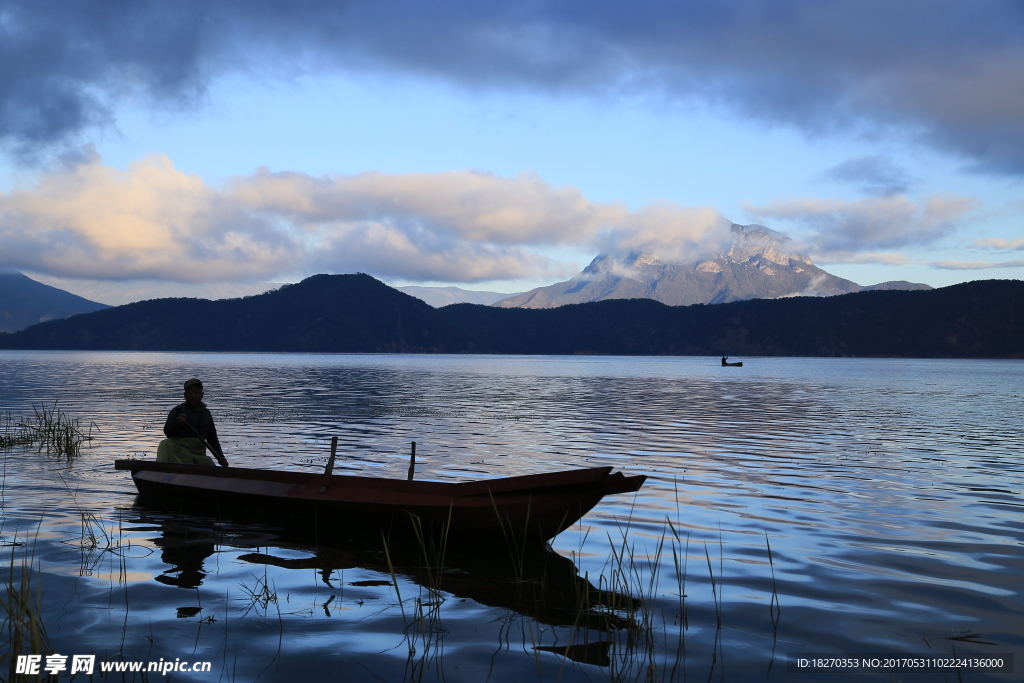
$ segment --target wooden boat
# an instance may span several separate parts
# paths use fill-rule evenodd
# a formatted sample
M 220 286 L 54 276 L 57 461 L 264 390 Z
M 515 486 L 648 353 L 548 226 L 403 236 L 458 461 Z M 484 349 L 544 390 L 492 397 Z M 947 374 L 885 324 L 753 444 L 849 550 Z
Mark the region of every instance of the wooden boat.
M 743 366 L 743 362 L 723 362 L 722 365 L 724 367 L 741 367 Z
M 320 536 L 350 539 L 360 536 L 378 539 L 395 535 L 442 536 L 448 542 L 507 541 L 547 541 L 579 520 L 606 495 L 638 491 L 647 477 L 640 475 L 626 477 L 609 466 L 468 482 L 425 482 L 357 476 L 188 465 L 131 459 L 115 461 L 116 470 L 129 470 L 140 494 L 145 498 L 202 506 L 222 516 L 254 516 L 282 524 L 298 524 Z

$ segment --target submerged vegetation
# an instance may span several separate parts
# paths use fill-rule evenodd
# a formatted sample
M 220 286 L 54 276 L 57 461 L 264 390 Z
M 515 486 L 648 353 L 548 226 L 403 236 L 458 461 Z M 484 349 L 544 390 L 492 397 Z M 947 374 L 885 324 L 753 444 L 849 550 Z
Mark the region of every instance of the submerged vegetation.
M 0 681 L 15 681 L 15 668 L 18 656 L 27 654 L 46 655 L 53 652 L 41 612 L 40 587 L 38 581 L 33 586 L 33 570 L 26 556 L 17 564 L 13 548 L 22 545 L 18 543 L 4 544 L 12 549 L 6 571 L 7 576 L 0 590 L 0 616 L 4 617 L 0 625 Z M 17 676 L 23 680 L 28 677 Z
M 50 408 L 33 406 L 34 415 L 27 419 L 21 418 L 14 420 L 9 412 L 0 417 L 0 450 L 9 451 L 19 447 L 35 447 L 41 452 L 44 448 L 46 453 L 65 457 L 71 459 L 78 455 L 84 442 L 92 440 L 92 432 L 96 425 L 90 424 L 87 431 L 83 431 L 80 418 L 73 418 L 59 410 L 56 401 Z
M 557 678 L 562 681 L 565 667 L 597 666 L 610 681 L 673 681 L 685 676 L 687 665 L 687 633 L 691 629 L 688 596 L 696 590 L 706 594 L 695 600 L 702 605 L 696 625 L 699 634 L 695 652 L 710 668 L 709 677 L 724 666 L 722 638 L 724 606 L 723 589 L 725 550 L 721 537 L 716 559 L 707 542 L 692 545 L 689 532 L 681 533 L 677 524 L 666 518 L 660 533 L 631 532 L 632 519 L 607 537 L 608 557 L 595 574 L 580 574 L 575 550 L 567 558 L 551 550 L 527 549 L 510 542 L 507 554 L 498 551 L 488 564 L 466 564 L 468 558 L 419 542 L 418 555 L 398 562 L 385 543 L 383 571 L 394 594 L 404 624 L 403 641 L 407 649 L 405 681 L 445 680 L 444 642 L 450 631 L 445 617 L 459 619 L 447 608 L 462 596 L 509 609 L 500 639 L 506 648 L 512 643 L 512 623 L 519 623 L 523 649 L 535 658 L 538 679 L 548 680 L 542 673 L 546 652 L 563 658 Z M 765 558 L 746 561 L 761 565 L 770 572 L 771 595 L 763 598 L 768 604 L 768 614 L 749 619 L 764 622 L 764 635 L 775 644 L 781 613 L 771 546 L 765 533 Z M 690 560 L 707 566 L 707 574 L 690 575 Z M 496 591 L 481 591 L 482 584 L 503 585 L 501 598 Z M 401 580 L 404 575 L 419 587 L 410 594 Z M 766 670 L 776 665 L 773 646 Z
M 11 415 L 8 411 L 5 415 L 0 415 L 0 449 L 8 451 L 21 446 L 29 446 L 33 444 L 33 439 L 34 435 L 21 424 L 12 420 Z

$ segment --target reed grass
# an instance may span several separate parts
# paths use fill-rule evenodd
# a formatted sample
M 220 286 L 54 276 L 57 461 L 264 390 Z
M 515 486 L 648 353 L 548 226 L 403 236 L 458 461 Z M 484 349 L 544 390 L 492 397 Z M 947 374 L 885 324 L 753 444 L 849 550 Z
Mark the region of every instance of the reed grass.
M 16 562 L 13 544 L 6 578 L 0 596 L 0 606 L 4 619 L 0 627 L 0 675 L 3 681 L 30 680 L 28 676 L 14 673 L 18 657 L 22 655 L 50 655 L 53 651 L 41 613 L 41 586 L 38 579 L 33 583 L 33 570 L 29 556 L 23 556 L 20 562 Z M 37 675 L 35 680 L 42 680 L 41 675 Z
M 771 569 L 773 590 L 769 606 L 770 616 L 773 626 L 773 631 L 777 632 L 778 624 L 781 617 L 781 607 L 779 603 L 774 565 L 770 544 L 766 529 L 765 536 L 769 562 Z
M 685 677 L 687 648 L 686 633 L 690 627 L 688 584 L 694 580 L 689 569 L 691 535 L 679 531 L 671 519 L 666 519 L 661 535 L 638 540 L 628 534 L 629 523 L 621 525 L 618 538 L 608 535 L 609 557 L 594 580 L 598 589 L 595 595 L 580 598 L 581 615 L 570 629 L 569 645 L 536 648 L 587 664 L 596 663 L 579 659 L 579 654 L 595 647 L 600 647 L 606 676 L 613 681 L 667 681 Z M 704 581 L 710 593 L 714 642 L 700 652 L 710 657 L 710 675 L 725 675 L 725 653 L 723 649 L 723 634 L 725 627 L 724 565 L 725 545 L 720 531 L 718 559 L 711 556 L 711 542 L 704 542 L 704 559 L 708 574 Z M 767 564 L 771 573 L 771 594 L 768 601 L 772 640 L 776 639 L 782 613 L 774 564 L 774 553 L 765 531 Z M 581 614 L 597 609 L 619 618 L 607 620 L 608 629 L 595 632 L 592 621 L 587 627 Z M 669 609 L 677 611 L 674 620 Z M 674 570 L 674 576 L 662 576 Z
M 408 651 L 405 670 L 405 681 L 425 681 L 431 668 L 435 677 L 443 678 L 443 640 L 447 633 L 442 624 L 441 609 L 446 599 L 441 587 L 444 575 L 454 570 L 446 566 L 446 559 L 450 518 L 438 534 L 436 529 L 425 529 L 421 519 L 412 514 L 410 521 L 412 525 L 419 561 L 426 574 L 426 586 L 421 586 L 418 595 L 411 598 L 412 610 L 407 614 L 401 594 L 397 574 L 386 538 L 384 544 L 385 557 L 405 626 L 403 639 Z
M 441 620 L 441 606 L 446 602 L 439 583 L 446 570 L 444 560 L 447 538 L 447 528 L 438 540 L 425 531 L 419 518 L 411 517 L 420 562 L 427 573 L 427 586 L 421 586 L 419 594 L 408 598 L 402 597 L 398 573 L 387 536 L 382 535 L 384 556 L 404 625 L 402 642 L 407 648 L 404 681 L 428 681 L 427 674 L 433 664 L 435 676 L 443 679 L 442 659 L 444 631 Z M 411 609 L 406 612 L 406 601 L 413 603 Z M 423 599 L 425 588 L 427 599 Z
M 70 459 L 78 455 L 82 444 L 87 441 L 92 440 L 92 431 L 95 426 L 91 422 L 87 433 L 82 431 L 80 418 L 72 418 L 59 410 L 55 401 L 52 407 L 48 409 L 44 406 L 38 407 L 33 406 L 34 412 L 33 422 L 22 424 L 25 428 L 34 432 L 40 450 L 45 447 L 47 453 L 65 456 Z
M 35 443 L 34 438 L 34 434 L 22 425 L 13 420 L 10 411 L 0 415 L 0 450 L 8 451 L 20 446 L 29 446 Z
M 248 604 L 243 611 L 243 616 L 247 615 L 254 609 L 256 609 L 265 615 L 268 609 L 271 604 L 277 605 L 278 601 L 278 596 L 276 590 L 271 590 L 270 583 L 265 571 L 262 578 L 252 574 L 255 581 L 254 587 L 252 589 L 243 582 L 240 583 L 241 588 L 247 595 Z
M 90 423 L 87 431 L 83 429 L 80 418 L 74 418 L 58 409 L 56 400 L 50 408 L 44 405 L 39 407 L 33 406 L 34 415 L 28 419 L 12 420 L 10 412 L 7 412 L 0 426 L 0 450 L 11 450 L 18 447 L 36 446 L 40 452 L 45 448 L 47 454 L 63 456 L 70 460 L 79 455 L 82 444 L 93 439 L 93 429 L 97 429 L 94 423 Z

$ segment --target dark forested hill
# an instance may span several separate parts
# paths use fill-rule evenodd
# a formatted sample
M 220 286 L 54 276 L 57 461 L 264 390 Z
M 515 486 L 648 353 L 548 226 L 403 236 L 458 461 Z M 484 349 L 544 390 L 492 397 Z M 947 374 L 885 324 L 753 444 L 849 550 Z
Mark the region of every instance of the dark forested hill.
M 1008 280 L 972 282 L 929 291 L 868 291 L 832 297 L 800 297 L 673 308 L 649 299 L 610 300 L 545 309 L 506 309 L 462 303 L 437 310 L 368 276 L 360 275 L 319 275 L 259 296 L 228 300 L 167 299 L 141 302 L 62 320 L 43 323 L 11 335 L 0 335 L 0 348 L 322 352 L 416 352 L 558 354 L 875 356 L 1024 358 L 1024 281 Z
M 238 299 L 216 300 L 177 298 L 136 302 L 84 316 L 37 325 L 0 340 L 5 348 L 236 351 L 365 352 L 374 351 L 443 350 L 450 340 L 436 337 L 434 309 L 418 299 L 395 290 L 369 276 L 359 275 L 319 275 L 268 293 Z
M 460 336 L 470 342 L 472 351 L 503 353 L 588 353 L 613 354 L 857 356 L 933 357 L 1024 357 L 1024 281 L 981 281 L 928 291 L 870 291 L 831 297 L 799 297 L 672 308 L 650 300 L 610 300 L 544 310 L 498 309 L 463 305 L 446 307 L 438 312 L 459 328 Z

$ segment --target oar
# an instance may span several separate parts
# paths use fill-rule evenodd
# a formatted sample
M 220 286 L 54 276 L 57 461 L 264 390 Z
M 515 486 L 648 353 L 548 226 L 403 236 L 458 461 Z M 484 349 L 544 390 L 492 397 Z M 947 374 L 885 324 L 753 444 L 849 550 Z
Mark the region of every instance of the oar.
M 228 467 L 228 463 L 222 453 L 212 447 L 193 426 L 186 421 L 182 421 L 195 435 L 195 436 L 201 440 L 206 448 L 212 452 L 221 466 Z

